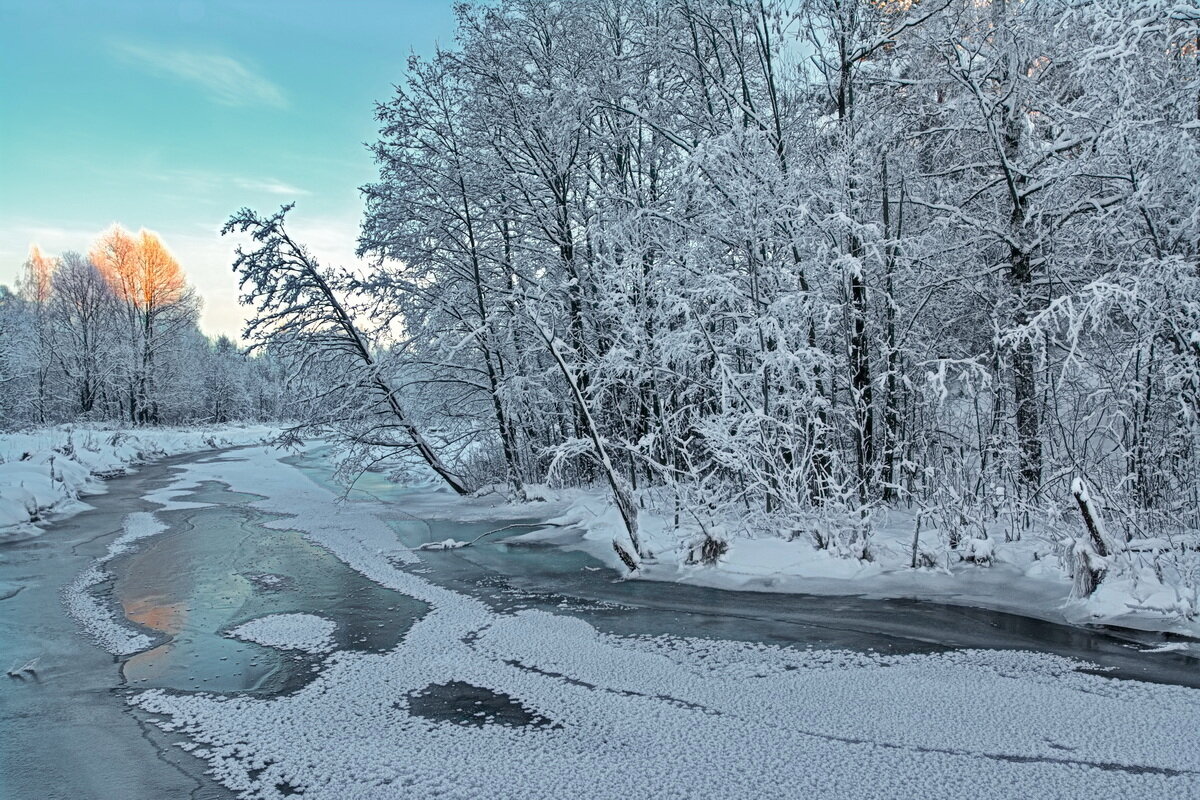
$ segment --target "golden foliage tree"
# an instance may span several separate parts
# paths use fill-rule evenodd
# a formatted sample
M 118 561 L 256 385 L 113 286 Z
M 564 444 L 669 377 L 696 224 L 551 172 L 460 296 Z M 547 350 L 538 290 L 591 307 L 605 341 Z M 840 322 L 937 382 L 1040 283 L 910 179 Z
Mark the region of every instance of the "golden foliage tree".
M 38 245 L 34 244 L 30 248 L 29 257 L 25 263 L 20 285 L 20 293 L 26 301 L 40 305 L 47 303 L 51 297 L 53 276 L 58 260 L 45 254 Z
M 134 234 L 115 223 L 93 245 L 90 256 L 125 310 L 128 326 L 128 368 L 126 372 L 128 412 L 133 423 L 155 422 L 158 418 L 155 365 L 155 357 L 163 348 L 171 346 L 179 333 L 194 321 L 197 304 L 195 296 L 178 261 L 156 233 L 143 229 Z

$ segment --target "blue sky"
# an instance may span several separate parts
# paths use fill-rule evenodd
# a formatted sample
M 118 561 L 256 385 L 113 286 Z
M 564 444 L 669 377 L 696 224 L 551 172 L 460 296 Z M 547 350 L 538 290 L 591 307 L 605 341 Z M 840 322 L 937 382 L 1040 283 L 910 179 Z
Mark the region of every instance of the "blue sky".
M 243 204 L 266 212 L 295 199 L 294 229 L 323 258 L 341 261 L 351 258 L 362 205 L 356 188 L 373 177 L 374 169 L 363 143 L 374 139 L 373 102 L 388 98 L 412 51 L 425 55 L 452 41 L 453 16 L 451 0 L 254 0 L 0 0 L 0 283 L 12 283 L 33 241 L 51 253 L 86 249 L 94 235 L 113 222 L 157 230 L 174 251 L 207 303 L 201 325 L 208 333 L 238 333 L 242 318 L 230 265 L 233 244 L 217 235 L 221 223 Z

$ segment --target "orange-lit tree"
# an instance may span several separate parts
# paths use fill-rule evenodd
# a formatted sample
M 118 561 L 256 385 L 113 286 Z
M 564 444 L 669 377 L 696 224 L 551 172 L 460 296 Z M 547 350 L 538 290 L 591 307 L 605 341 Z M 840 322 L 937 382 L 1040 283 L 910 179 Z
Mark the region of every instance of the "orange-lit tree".
M 154 423 L 160 420 L 160 396 L 164 388 L 157 381 L 158 365 L 164 355 L 178 346 L 184 334 L 194 325 L 198 308 L 198 301 L 178 262 L 156 233 L 143 229 L 135 235 L 119 225 L 114 225 L 93 244 L 91 256 L 113 291 L 123 312 L 126 331 L 125 401 L 130 421 L 136 423 Z

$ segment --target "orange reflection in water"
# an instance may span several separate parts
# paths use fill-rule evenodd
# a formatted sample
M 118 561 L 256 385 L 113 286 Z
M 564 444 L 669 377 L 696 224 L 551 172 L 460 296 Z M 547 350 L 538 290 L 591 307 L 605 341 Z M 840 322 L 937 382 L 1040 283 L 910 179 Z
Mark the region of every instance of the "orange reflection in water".
M 187 608 L 181 603 L 162 603 L 160 595 L 133 599 L 123 603 L 126 617 L 134 622 L 157 631 L 168 634 L 176 634 L 182 630 L 186 616 Z

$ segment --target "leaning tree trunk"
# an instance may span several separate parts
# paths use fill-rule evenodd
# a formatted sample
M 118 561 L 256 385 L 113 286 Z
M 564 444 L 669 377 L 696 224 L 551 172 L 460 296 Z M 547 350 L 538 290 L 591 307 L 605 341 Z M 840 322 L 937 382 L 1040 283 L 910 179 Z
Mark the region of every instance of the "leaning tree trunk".
M 231 218 L 222 229 L 223 235 L 235 230 L 243 232 L 253 229 L 253 238 L 264 245 L 258 252 L 246 253 L 239 247 L 234 269 L 241 273 L 241 284 L 252 283 L 256 290 L 244 297 L 243 302 L 260 302 L 260 312 L 271 312 L 266 318 L 273 327 L 296 323 L 296 317 L 314 313 L 314 307 L 319 307 L 321 316 L 336 327 L 345 346 L 362 362 L 372 386 L 382 394 L 387 407 L 424 461 L 452 490 L 461 495 L 469 494 L 470 490 L 463 480 L 448 467 L 429 444 L 400 404 L 397 390 L 383 373 L 364 337 L 309 253 L 286 233 L 283 220 L 292 205 L 285 205 L 277 215 L 265 219 L 248 209 L 243 209 Z M 248 332 L 264 325 L 264 318 L 257 318 L 247 325 Z
M 383 374 L 361 334 L 344 308 L 324 279 L 317 271 L 313 269 L 313 277 L 334 310 L 339 324 L 350 339 L 356 352 L 370 372 L 371 379 L 376 388 L 385 395 L 388 407 L 425 462 L 453 491 L 460 495 L 470 494 L 470 490 L 464 482 L 447 467 L 406 414 L 397 397 L 397 391 Z
M 614 549 L 631 571 L 637 569 L 637 558 L 644 557 L 638 533 L 637 509 L 621 478 L 616 471 L 574 371 L 567 363 L 558 345 L 558 340 L 539 323 L 531 313 L 529 317 L 538 334 L 542 338 L 568 386 L 576 408 L 577 416 L 592 442 L 596 457 L 611 491 L 633 549 L 633 555 L 629 554 L 617 541 L 612 542 Z

